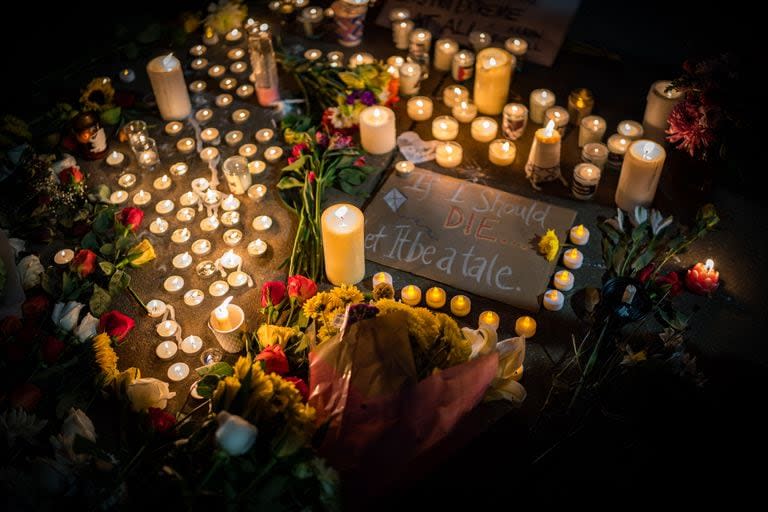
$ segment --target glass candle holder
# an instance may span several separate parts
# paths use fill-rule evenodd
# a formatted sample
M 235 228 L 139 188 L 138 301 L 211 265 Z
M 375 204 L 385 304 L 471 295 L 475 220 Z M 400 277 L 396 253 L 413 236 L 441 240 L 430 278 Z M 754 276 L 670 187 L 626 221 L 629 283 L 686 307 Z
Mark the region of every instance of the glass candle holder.
M 428 119 L 432 116 L 433 110 L 433 103 L 431 99 L 425 96 L 416 96 L 409 99 L 407 103 L 407 113 L 410 118 L 415 121 L 423 121 Z
M 528 107 L 519 103 L 510 103 L 505 106 L 503 110 L 502 125 L 502 132 L 504 137 L 513 141 L 519 139 L 522 135 L 527 124 L 528 114 Z
M 452 116 L 437 116 L 432 123 L 432 134 L 435 139 L 444 141 L 448 140 L 452 140 L 457 137 L 459 129 L 459 123 Z
M 222 165 L 222 170 L 228 185 L 231 193 L 237 195 L 244 194 L 251 185 L 251 176 L 248 169 L 248 162 L 246 158 L 238 155 L 227 158 Z
M 422 28 L 418 28 L 411 31 L 409 37 L 408 60 L 421 65 L 421 80 L 427 79 L 429 73 L 430 57 L 430 51 L 432 36 L 430 31 Z
M 594 106 L 594 98 L 590 90 L 584 88 L 580 88 L 570 92 L 568 99 L 568 113 L 570 117 L 570 123 L 578 127 L 582 119 L 591 114 Z
M 452 60 L 451 74 L 454 81 L 459 82 L 463 82 L 470 79 L 473 75 L 474 71 L 475 56 L 473 52 L 468 50 L 461 50 L 455 54 Z

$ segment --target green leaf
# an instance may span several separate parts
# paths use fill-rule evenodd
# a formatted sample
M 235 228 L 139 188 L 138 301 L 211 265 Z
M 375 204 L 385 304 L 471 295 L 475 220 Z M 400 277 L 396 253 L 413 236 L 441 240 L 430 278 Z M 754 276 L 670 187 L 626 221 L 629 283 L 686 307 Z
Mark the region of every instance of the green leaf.
M 134 241 L 127 237 L 120 237 L 116 242 L 116 247 L 118 252 L 122 253 L 128 250 L 134 245 Z
M 632 233 L 632 240 L 634 243 L 638 243 L 644 240 L 648 236 L 649 232 L 647 228 L 648 225 L 646 221 L 635 228 Z
M 618 246 L 615 251 L 612 258 L 611 264 L 616 275 L 621 275 L 621 269 L 627 254 L 627 249 L 623 246 Z
M 101 121 L 105 124 L 111 126 L 118 124 L 121 116 L 122 108 L 117 106 L 110 109 L 103 111 L 100 116 Z
M 123 292 L 127 287 L 130 283 L 130 275 L 125 272 L 121 270 L 117 270 L 112 276 L 109 283 L 109 291 L 110 295 L 115 296 Z
M 303 155 L 292 163 L 282 168 L 282 172 L 291 171 L 297 171 L 303 167 L 308 159 L 308 155 Z
M 112 274 L 115 270 L 115 265 L 110 262 L 104 261 L 100 261 L 99 265 L 103 273 L 108 276 L 112 275 Z M 104 252 L 102 249 L 102 253 Z
M 114 211 L 111 209 L 105 209 L 98 213 L 95 217 L 93 222 L 92 227 L 95 232 L 99 234 L 103 234 L 107 232 L 113 225 L 114 221 Z
M 102 245 L 99 250 L 103 256 L 108 257 L 114 255 L 115 249 L 114 245 L 110 243 L 105 243 L 107 244 Z M 108 275 L 112 274 L 110 273 L 112 272 L 104 272 Z
M 90 232 L 85 235 L 81 241 L 81 244 L 83 248 L 89 249 L 94 251 L 98 251 L 100 246 L 97 236 L 94 232 Z
M 280 190 L 287 190 L 295 188 L 302 188 L 304 184 L 296 178 L 288 176 L 289 177 L 284 177 L 279 180 L 277 187 Z
M 89 304 L 90 311 L 94 316 L 98 317 L 107 311 L 112 299 L 109 293 L 98 285 L 94 285 L 92 295 Z
M 214 375 L 218 377 L 223 377 L 230 376 L 234 375 L 234 369 L 229 363 L 223 362 L 218 362 L 211 365 L 205 366 L 197 369 L 198 375 L 202 376 L 201 377 L 209 375 Z
M 212 398 L 213 393 L 218 385 L 220 379 L 218 376 L 211 374 L 205 376 L 197 383 L 197 390 L 198 394 L 204 398 L 208 399 Z

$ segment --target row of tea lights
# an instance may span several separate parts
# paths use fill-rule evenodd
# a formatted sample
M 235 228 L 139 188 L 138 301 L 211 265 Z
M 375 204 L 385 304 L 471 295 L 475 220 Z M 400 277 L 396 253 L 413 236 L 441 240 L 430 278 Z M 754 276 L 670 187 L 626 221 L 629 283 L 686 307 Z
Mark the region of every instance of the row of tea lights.
M 579 269 L 583 264 L 584 256 L 578 248 L 574 247 L 564 251 L 562 259 L 563 265 L 569 270 L 560 270 L 555 273 L 553 279 L 553 284 L 554 288 L 548 289 L 544 294 L 542 304 L 547 311 L 558 311 L 563 308 L 565 300 L 564 292 L 568 292 L 573 289 L 575 281 L 574 276 L 571 270 Z M 584 246 L 588 243 L 590 235 L 588 228 L 580 224 L 571 228 L 569 232 L 569 240 L 573 245 L 580 246 Z

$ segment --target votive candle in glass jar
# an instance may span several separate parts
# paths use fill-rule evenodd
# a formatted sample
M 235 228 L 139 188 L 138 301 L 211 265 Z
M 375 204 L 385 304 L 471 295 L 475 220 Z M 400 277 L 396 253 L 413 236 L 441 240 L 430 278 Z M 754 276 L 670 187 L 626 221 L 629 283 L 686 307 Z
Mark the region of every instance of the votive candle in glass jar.
M 600 142 L 606 130 L 607 125 L 605 121 L 601 116 L 591 115 L 583 118 L 580 123 L 578 141 L 578 147 L 584 147 L 587 143 Z
M 522 135 L 527 124 L 528 114 L 528 108 L 520 103 L 509 103 L 504 108 L 502 114 L 502 133 L 505 138 L 513 141 L 519 139 Z
M 447 71 L 451 70 L 454 55 L 458 52 L 459 46 L 457 42 L 452 39 L 447 38 L 438 40 L 435 45 L 435 49 L 434 66 L 436 70 L 443 71 Z
M 630 140 L 630 141 L 635 140 L 642 138 L 643 134 L 643 128 L 641 124 L 635 121 L 629 120 L 622 120 L 617 127 L 617 133 L 622 136 Z
M 467 101 L 462 101 L 458 104 L 452 108 L 452 116 L 462 123 L 468 123 L 472 121 L 477 115 L 477 107 L 474 103 Z
M 606 145 L 598 142 L 585 144 L 583 148 L 581 158 L 582 162 L 594 164 L 595 165 L 602 170 L 604 169 L 608 156 L 609 151 Z
M 489 144 L 489 160 L 494 164 L 500 166 L 509 166 L 515 161 L 516 155 L 516 148 L 515 143 L 505 139 L 497 139 Z
M 407 113 L 410 118 L 415 121 L 423 121 L 428 119 L 432 116 L 433 110 L 433 103 L 431 99 L 425 96 L 416 96 L 409 99 L 407 103 Z
M 460 103 L 460 102 L 469 100 L 469 92 L 466 87 L 459 85 L 450 85 L 443 90 L 443 102 L 448 108 L 452 108 Z
M 581 163 L 576 165 L 573 172 L 572 193 L 577 199 L 586 200 L 591 199 L 594 195 L 599 184 L 601 176 L 601 169 L 594 164 L 586 163 Z
M 247 168 L 248 163 L 246 158 L 238 155 L 227 158 L 222 165 L 222 170 L 225 177 L 231 193 L 237 195 L 244 194 L 251 185 L 251 176 Z
M 438 165 L 445 168 L 452 168 L 461 164 L 463 157 L 463 149 L 459 143 L 452 141 L 445 141 L 437 145 L 435 149 L 435 158 Z
M 556 106 L 548 109 L 545 113 L 545 122 L 551 120 L 555 122 L 555 127 L 562 137 L 563 135 L 564 137 L 566 128 L 569 122 L 569 115 L 567 110 L 562 107 Z
M 435 139 L 444 141 L 448 140 L 452 140 L 457 137 L 459 129 L 459 123 L 452 116 L 437 116 L 432 123 L 432 134 Z
M 421 67 L 419 64 L 411 62 L 407 62 L 399 69 L 399 89 L 401 94 L 406 96 L 418 94 L 422 72 Z
M 516 68 L 518 71 L 522 70 L 523 64 L 528 47 L 528 44 L 526 40 L 518 36 L 509 37 L 505 42 L 505 49 L 510 53 L 516 57 Z
M 545 89 L 537 89 L 531 92 L 529 104 L 530 106 L 530 120 L 535 123 L 544 124 L 545 120 L 544 116 L 547 109 L 554 106 L 556 99 L 555 95 L 551 90 Z
M 408 49 L 409 45 L 410 35 L 413 30 L 415 25 L 413 21 L 409 20 L 399 20 L 392 23 L 392 35 L 395 48 L 402 50 Z
M 613 134 L 608 138 L 607 145 L 608 150 L 607 163 L 608 168 L 616 170 L 620 169 L 624 159 L 625 154 L 631 142 L 629 138 L 619 134 Z
M 498 123 L 492 118 L 483 116 L 474 119 L 471 124 L 471 136 L 476 140 L 480 142 L 489 142 L 494 139 L 495 139 L 498 131 Z
M 568 113 L 570 117 L 570 123 L 575 126 L 579 126 L 582 119 L 591 114 L 594 106 L 594 98 L 590 90 L 583 88 L 573 90 L 569 95 L 568 102 Z
M 459 82 L 463 82 L 471 78 L 474 73 L 474 68 L 475 56 L 473 52 L 469 50 L 461 50 L 454 55 L 452 62 L 451 74 L 454 81 Z

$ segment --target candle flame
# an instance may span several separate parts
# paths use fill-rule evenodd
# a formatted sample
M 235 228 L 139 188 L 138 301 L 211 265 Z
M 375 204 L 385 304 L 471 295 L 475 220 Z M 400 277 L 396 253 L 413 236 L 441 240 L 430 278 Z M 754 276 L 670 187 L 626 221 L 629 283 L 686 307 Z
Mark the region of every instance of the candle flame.
M 228 306 L 231 302 L 233 300 L 233 296 L 229 296 L 215 309 L 220 310 L 226 310 Z
M 551 137 L 553 134 L 554 129 L 555 125 L 554 121 L 550 119 L 545 128 L 545 132 L 544 133 L 546 137 Z
M 628 123 L 624 123 L 626 124 L 624 125 L 625 131 L 630 131 L 631 127 L 632 126 Z
M 382 114 L 380 109 L 378 108 L 374 108 L 372 112 L 372 115 L 377 118 L 381 117 Z
M 509 151 L 510 147 L 510 143 L 507 141 L 505 141 L 502 145 L 502 151 L 507 152 Z
M 162 63 L 163 67 L 166 71 L 170 71 L 174 69 L 176 60 L 173 55 L 173 53 L 170 53 L 162 59 Z
M 705 268 L 708 272 L 712 270 L 714 267 L 714 261 L 711 259 L 707 259 L 705 263 Z
M 647 160 L 651 160 L 651 153 L 654 149 L 653 144 L 652 142 L 649 142 L 644 145 L 643 152 L 643 158 Z
M 548 95 L 548 91 L 546 90 L 542 90 L 541 93 L 541 98 L 546 98 Z
M 519 39 L 514 39 L 513 41 L 513 45 L 518 46 L 520 46 L 521 42 Z
M 598 119 L 594 119 L 593 122 L 594 126 L 597 128 L 600 124 L 600 120 Z
M 466 110 L 468 107 L 468 103 L 465 101 L 461 101 L 460 103 L 460 107 L 462 110 Z
M 453 148 L 450 144 L 446 144 L 444 147 L 444 148 L 447 153 L 451 153 L 453 152 Z

